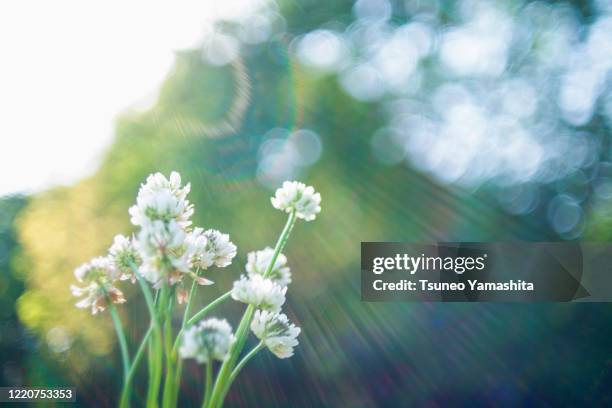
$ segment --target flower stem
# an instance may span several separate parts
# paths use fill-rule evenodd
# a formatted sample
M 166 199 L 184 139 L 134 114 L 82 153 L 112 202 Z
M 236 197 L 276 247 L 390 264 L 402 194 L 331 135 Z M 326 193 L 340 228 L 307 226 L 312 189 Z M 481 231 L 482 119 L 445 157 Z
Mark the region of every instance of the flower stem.
M 230 349 L 228 358 L 223 363 L 220 369 L 215 382 L 209 406 L 211 408 L 221 407 L 223 403 L 225 396 L 231 386 L 232 380 L 231 375 L 235 364 L 245 344 L 248 333 L 249 326 L 255 310 L 254 305 L 249 305 L 245 311 L 236 332 L 236 340 Z M 277 241 L 272 258 L 263 276 L 266 277 L 270 274 L 279 255 L 285 246 L 296 220 L 296 215 L 295 210 L 290 213 L 284 228 Z
M 255 310 L 254 305 L 249 305 L 246 310 L 236 331 L 236 340 L 230 350 L 229 358 L 223 362 L 216 379 L 211 398 L 209 407 L 213 408 L 222 406 L 225 395 L 230 386 L 229 379 L 230 375 L 238 356 L 243 348 L 247 337 L 249 325 Z
M 124 382 L 126 381 L 130 367 L 129 355 L 124 331 L 123 330 L 120 318 L 116 309 L 116 308 L 109 298 L 107 300 L 109 307 L 110 313 L 112 318 L 120 345 L 121 352 L 123 365 L 124 377 Z
M 230 378 L 230 383 L 233 382 L 242 369 L 250 359 L 252 359 L 259 351 L 265 347 L 265 345 L 263 341 L 261 341 L 238 363 L 232 372 Z
M 273 255 L 267 268 L 263 276 L 264 278 L 268 276 L 272 271 L 278 257 L 284 248 L 287 242 L 293 228 L 295 224 L 296 219 L 296 215 L 295 210 L 290 213 L 284 228 L 280 235 L 275 247 Z
M 164 383 L 163 391 L 162 406 L 165 408 L 170 408 L 173 394 L 174 374 L 174 365 L 172 349 L 172 315 L 174 303 L 174 298 L 172 289 L 168 285 L 167 290 L 168 292 L 166 305 L 162 311 L 164 314 L 164 351 L 166 359 L 165 363 L 166 365 L 166 375 Z
M 181 325 L 181 329 L 184 329 L 187 323 L 188 317 L 190 314 L 191 307 L 192 305 L 192 301 L 196 291 L 197 285 L 196 280 L 194 279 L 191 286 L 190 291 L 187 302 L 186 303 Z
M 218 306 L 227 300 L 231 295 L 231 290 L 230 290 L 217 298 L 198 312 L 192 317 L 187 321 L 186 327 L 195 324 L 203 318 L 211 311 Z
M 176 406 L 178 398 L 178 394 L 180 387 L 182 372 L 182 360 L 178 358 L 176 345 L 178 344 L 180 335 L 187 323 L 187 320 L 191 310 L 192 302 L 196 292 L 197 286 L 196 280 L 193 280 L 192 283 L 187 301 L 185 305 L 185 309 L 183 314 L 180 331 L 176 338 L 172 351 L 173 358 L 175 359 L 175 366 L 174 375 L 172 379 L 173 383 L 173 392 L 171 396 L 171 405 Z M 199 268 L 195 273 L 199 275 Z
M 159 392 L 159 387 L 161 380 L 162 369 L 161 366 L 162 362 L 161 357 L 161 324 L 156 306 L 156 302 L 159 292 L 156 295 L 155 300 L 147 283 L 138 271 L 136 265 L 131 265 L 132 270 L 136 277 L 143 293 L 150 316 L 152 331 L 149 341 L 149 382 L 146 406 L 149 408 L 157 407 L 158 403 L 157 399 Z
M 134 359 L 131 365 L 126 379 L 123 386 L 120 403 L 120 408 L 126 408 L 130 406 L 130 398 L 131 384 L 136 373 L 136 371 L 144 353 L 144 351 L 149 341 L 149 339 L 153 330 L 152 324 L 148 329 L 144 336 L 140 345 L 134 357 Z
M 212 382 L 213 372 L 212 374 L 213 366 L 213 361 L 211 360 L 206 364 L 205 387 L 204 399 L 203 401 L 202 408 L 207 408 L 211 397 L 212 387 Z

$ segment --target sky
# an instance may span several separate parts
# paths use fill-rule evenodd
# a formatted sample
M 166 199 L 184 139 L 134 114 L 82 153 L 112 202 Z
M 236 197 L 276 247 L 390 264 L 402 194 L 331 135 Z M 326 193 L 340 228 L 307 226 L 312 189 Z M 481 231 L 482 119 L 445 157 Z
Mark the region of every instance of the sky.
M 0 2 L 0 51 L 2 55 L 0 69 L 0 195 L 35 192 L 57 185 L 72 183 L 94 172 L 105 150 L 112 143 L 114 122 L 117 115 L 129 109 L 144 109 L 154 102 L 159 86 L 173 64 L 174 51 L 196 46 L 202 43 L 211 29 L 211 23 L 220 18 L 241 19 L 258 7 L 258 0 L 206 0 L 164 1 L 144 0 L 89 2 L 78 0 L 22 0 L 14 2 Z

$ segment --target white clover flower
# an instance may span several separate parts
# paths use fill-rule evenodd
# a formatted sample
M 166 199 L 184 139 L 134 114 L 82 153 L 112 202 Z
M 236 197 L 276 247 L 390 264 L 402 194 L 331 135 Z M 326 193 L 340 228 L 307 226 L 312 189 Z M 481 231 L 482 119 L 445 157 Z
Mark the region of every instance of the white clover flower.
M 246 270 L 249 276 L 254 275 L 264 275 L 272 259 L 274 252 L 273 248 L 267 247 L 265 249 L 258 251 L 248 253 L 248 260 L 246 266 Z M 286 266 L 287 258 L 280 252 L 268 276 L 266 277 L 277 283 L 281 286 L 284 287 L 291 283 L 291 275 L 290 268 Z
M 186 239 L 186 244 L 191 255 L 192 256 L 191 261 L 193 268 L 206 269 L 214 264 L 214 252 L 211 250 L 208 239 L 205 234 L 203 229 L 198 227 L 189 233 Z
M 204 232 L 204 235 L 207 239 L 206 251 L 212 255 L 212 262 L 218 267 L 225 267 L 231 264 L 232 259 L 236 256 L 237 250 L 236 245 L 231 242 L 228 234 L 224 234 L 215 229 L 210 229 Z
M 128 210 L 131 217 L 131 221 L 134 225 L 143 226 L 151 222 L 159 220 L 167 222 L 171 220 L 177 221 L 182 228 L 188 227 L 191 223 L 190 219 L 194 211 L 193 205 L 185 198 L 190 190 L 189 184 L 184 187 L 180 186 L 181 179 L 178 173 L 172 172 L 169 181 L 160 173 L 153 174 L 148 177 L 146 183 L 141 186 L 137 198 L 137 203 Z
M 215 318 L 211 318 L 187 329 L 182 336 L 179 352 L 180 356 L 184 359 L 189 358 L 194 358 L 199 363 L 208 363 L 214 360 L 224 361 L 227 358 L 230 347 L 234 341 L 234 337 L 231 326 L 225 319 L 221 320 Z
M 278 209 L 289 213 L 295 210 L 297 217 L 309 221 L 314 220 L 321 209 L 320 205 L 321 201 L 320 193 L 316 193 L 313 187 L 296 181 L 285 181 L 281 188 L 277 189 L 274 197 L 271 198 L 272 205 Z
M 114 237 L 113 243 L 109 250 L 109 254 L 113 267 L 120 272 L 119 280 L 123 280 L 130 279 L 134 284 L 136 277 L 132 269 L 132 265 L 138 266 L 143 262 L 134 244 L 133 239 L 128 238 L 120 234 L 119 234 Z
M 163 278 L 168 278 L 169 283 L 173 284 L 181 280 L 183 274 L 187 274 L 191 273 L 190 265 L 191 255 L 185 246 L 186 234 L 177 221 L 173 220 L 166 222 L 157 220 L 143 227 L 138 236 L 137 247 L 141 256 L 143 261 L 140 271 L 144 278 L 156 285 L 161 284 Z
M 181 227 L 185 228 L 191 225 L 190 217 L 192 216 L 194 211 L 193 206 L 189 202 L 174 195 L 168 190 L 162 190 L 152 193 L 137 196 L 137 204 L 128 209 L 131 216 L 131 221 L 134 225 L 145 226 L 146 224 L 157 220 L 166 221 L 174 220 L 178 222 Z
M 172 171 L 168 180 L 163 174 L 158 172 L 148 176 L 146 182 L 141 187 L 139 191 L 139 195 L 151 194 L 163 190 L 167 190 L 169 191 L 178 198 L 182 199 L 186 199 L 187 194 L 190 192 L 190 183 L 188 183 L 183 187 L 181 187 L 181 177 L 179 173 L 175 171 Z
M 108 305 L 108 300 L 116 304 L 122 304 L 126 301 L 122 292 L 111 284 L 107 283 L 101 283 L 93 282 L 84 287 L 79 287 L 75 285 L 71 285 L 70 288 L 74 297 L 84 297 L 74 305 L 79 308 L 91 308 L 91 313 L 94 315 L 105 310 Z
M 189 257 L 189 262 L 192 269 L 205 269 L 212 264 L 213 254 L 206 250 L 208 241 L 201 228 L 195 228 L 194 230 L 188 233 L 185 239 L 185 250 Z M 209 285 L 215 283 L 207 279 L 197 275 L 191 272 L 191 276 L 201 285 Z M 177 300 L 180 300 L 180 296 Z
M 112 285 L 119 277 L 120 273 L 113 265 L 112 260 L 108 257 L 97 257 L 75 269 L 75 276 L 78 281 L 86 284 L 83 288 L 75 285 L 70 286 L 73 296 L 78 297 L 84 297 L 74 305 L 80 308 L 86 308 L 91 307 L 92 315 L 105 310 L 107 306 L 107 298 L 113 303 L 124 303 L 125 299 L 122 292 Z
M 270 279 L 264 278 L 260 275 L 254 275 L 247 277 L 243 275 L 239 280 L 234 282 L 231 295 L 234 300 L 253 305 L 261 309 L 276 312 L 280 311 L 281 307 L 285 301 L 285 294 L 288 287 L 282 287 Z
M 263 341 L 270 351 L 280 358 L 287 358 L 293 356 L 293 348 L 299 344 L 297 338 L 300 333 L 301 329 L 290 322 L 286 315 L 281 313 L 273 313 L 269 311 L 261 310 L 257 310 L 254 315 L 251 325 L 251 329 L 258 339 Z
M 117 271 L 114 269 L 110 258 L 106 257 L 97 257 L 84 264 L 75 269 L 74 274 L 77 280 L 82 283 L 88 283 L 100 280 L 114 280 L 118 275 Z

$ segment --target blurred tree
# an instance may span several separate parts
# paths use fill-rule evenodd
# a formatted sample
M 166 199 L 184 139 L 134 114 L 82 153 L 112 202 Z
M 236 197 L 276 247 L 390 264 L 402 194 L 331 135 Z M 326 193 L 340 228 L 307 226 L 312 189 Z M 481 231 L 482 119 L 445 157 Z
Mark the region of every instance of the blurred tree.
M 26 336 L 17 316 L 15 308 L 15 302 L 24 289 L 23 277 L 16 272 L 15 264 L 19 262 L 20 254 L 20 248 L 16 238 L 14 222 L 27 203 L 27 198 L 20 196 L 14 196 L 0 199 L 0 386 L 21 385 L 24 377 L 23 362 L 25 358 L 23 351 L 26 346 Z

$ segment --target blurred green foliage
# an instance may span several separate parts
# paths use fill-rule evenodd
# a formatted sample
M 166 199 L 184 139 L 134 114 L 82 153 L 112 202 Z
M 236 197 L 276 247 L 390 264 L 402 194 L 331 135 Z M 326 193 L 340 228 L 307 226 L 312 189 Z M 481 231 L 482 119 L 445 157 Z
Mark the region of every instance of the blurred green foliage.
M 14 221 L 27 203 L 27 198 L 20 196 L 13 196 L 0 199 L 0 359 L 2 363 L 2 373 L 0 373 L 0 385 L 6 386 L 18 383 L 23 376 L 23 356 L 21 352 L 24 348 L 23 341 L 23 332 L 18 320 L 15 308 L 15 301 L 20 296 L 24 289 L 23 277 L 18 275 L 16 265 L 20 260 L 19 247 L 14 226 Z

